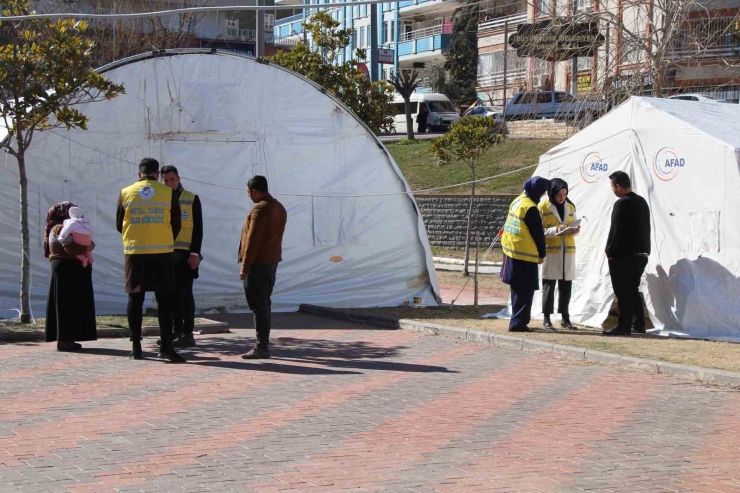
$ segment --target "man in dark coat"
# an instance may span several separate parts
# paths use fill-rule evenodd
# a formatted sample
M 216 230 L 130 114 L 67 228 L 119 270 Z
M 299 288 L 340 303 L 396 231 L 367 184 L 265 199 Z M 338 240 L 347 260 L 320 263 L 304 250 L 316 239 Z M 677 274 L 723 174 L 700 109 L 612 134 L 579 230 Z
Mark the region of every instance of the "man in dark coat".
M 612 192 L 619 198 L 614 205 L 611 220 L 611 225 L 605 250 L 608 259 L 611 280 L 618 303 L 619 321 L 615 328 L 602 332 L 607 336 L 629 336 L 632 331 L 645 334 L 645 323 L 642 298 L 639 291 L 639 287 L 651 250 L 650 229 L 650 209 L 644 198 L 633 192 L 630 177 L 624 172 L 618 171 L 609 176 Z

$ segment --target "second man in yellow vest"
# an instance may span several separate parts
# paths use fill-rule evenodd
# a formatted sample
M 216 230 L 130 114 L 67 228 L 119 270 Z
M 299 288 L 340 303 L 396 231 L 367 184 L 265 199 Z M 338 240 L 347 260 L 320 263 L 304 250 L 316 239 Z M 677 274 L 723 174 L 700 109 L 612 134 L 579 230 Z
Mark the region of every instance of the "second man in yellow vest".
M 175 166 L 168 165 L 161 168 L 161 176 L 163 183 L 173 190 L 173 195 L 178 199 L 181 211 L 181 230 L 175 239 L 174 254 L 175 273 L 177 286 L 177 301 L 174 307 L 174 345 L 178 347 L 192 347 L 196 345 L 193 335 L 195 314 L 195 304 L 193 294 L 193 281 L 198 278 L 198 268 L 202 258 L 201 251 L 203 236 L 203 224 L 201 203 L 198 196 L 182 187 L 178 171 Z
M 535 176 L 524 183 L 524 192 L 514 200 L 510 206 L 501 241 L 504 257 L 501 272 L 501 280 L 510 286 L 511 294 L 512 312 L 509 328 L 509 332 L 528 332 L 533 298 L 535 291 L 539 289 L 539 274 L 538 265 L 544 262 L 546 255 L 546 245 L 542 218 L 537 205 L 542 197 L 549 189 L 549 180 Z

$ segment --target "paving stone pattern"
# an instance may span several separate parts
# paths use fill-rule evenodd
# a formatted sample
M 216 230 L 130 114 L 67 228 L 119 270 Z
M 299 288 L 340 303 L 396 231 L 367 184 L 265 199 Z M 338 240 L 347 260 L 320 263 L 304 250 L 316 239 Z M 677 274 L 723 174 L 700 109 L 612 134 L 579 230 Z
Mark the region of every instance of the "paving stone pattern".
M 740 394 L 664 376 L 635 372 L 401 330 L 394 331 L 300 314 L 274 315 L 273 359 L 249 363 L 239 357 L 255 342 L 248 316 L 230 315 L 231 334 L 201 336 L 196 350 L 183 352 L 190 361 L 185 365 L 166 364 L 154 358 L 154 338 L 145 340 L 146 361 L 128 360 L 128 341 L 114 338 L 85 344 L 84 353 L 59 353 L 52 344 L 0 344 L 0 492 L 222 492 L 327 492 L 331 491 L 448 492 L 487 491 L 740 492 Z
M 467 228 L 467 219 L 470 202 L 470 197 L 463 195 L 419 195 L 415 197 L 422 214 L 430 244 L 448 248 L 464 248 Z M 498 234 L 498 230 L 503 227 L 510 204 L 515 195 L 481 195 L 475 197 L 473 205 L 473 216 L 471 245 L 475 245 L 475 232 L 481 232 L 481 248 L 487 248 Z

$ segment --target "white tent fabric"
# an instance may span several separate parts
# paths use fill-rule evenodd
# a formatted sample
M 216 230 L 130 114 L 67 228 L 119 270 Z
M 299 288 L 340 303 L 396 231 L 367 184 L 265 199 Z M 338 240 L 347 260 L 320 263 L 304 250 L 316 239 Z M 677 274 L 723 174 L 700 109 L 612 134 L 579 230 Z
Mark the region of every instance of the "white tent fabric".
M 586 217 L 577 240 L 577 273 L 571 307 L 573 321 L 599 328 L 606 318 L 614 298 L 604 251 L 615 197 L 610 190 L 608 175 L 617 170 L 626 171 L 632 178 L 634 191 L 649 201 L 652 217 L 652 251 L 641 287 L 656 334 L 740 342 L 740 227 L 740 106 L 736 105 L 634 97 L 591 125 L 542 156 L 534 175 L 564 179 L 570 184 L 570 197 L 577 207 L 578 215 Z M 541 318 L 540 293 L 536 293 L 533 313 Z
M 256 174 L 265 175 L 275 196 L 286 206 L 288 217 L 283 256 L 273 297 L 273 310 L 294 311 L 302 302 L 337 307 L 395 306 L 419 296 L 424 304 L 437 305 L 437 280 L 421 215 L 398 166 L 370 130 L 340 103 L 311 82 L 284 69 L 235 54 L 200 50 L 175 50 L 156 56 L 142 55 L 101 68 L 107 78 L 126 87 L 126 94 L 108 102 L 93 103 L 80 109 L 89 117 L 89 130 L 54 130 L 37 134 L 27 159 L 32 260 L 32 304 L 34 316 L 44 316 L 49 268 L 41 250 L 47 209 L 57 201 L 70 200 L 84 208 L 95 229 L 94 284 L 98 314 L 125 312 L 122 241 L 113 221 L 119 190 L 136 180 L 136 165 L 142 157 L 153 156 L 163 165 L 177 165 L 186 188 L 201 196 L 205 229 L 201 275 L 194 285 L 198 308 L 217 306 L 244 308 L 245 302 L 236 259 L 243 219 L 252 205 L 245 193 L 247 179 Z M 16 316 L 21 266 L 17 164 L 11 157 L 7 161 L 0 199 L 5 214 L 0 215 L 0 317 Z

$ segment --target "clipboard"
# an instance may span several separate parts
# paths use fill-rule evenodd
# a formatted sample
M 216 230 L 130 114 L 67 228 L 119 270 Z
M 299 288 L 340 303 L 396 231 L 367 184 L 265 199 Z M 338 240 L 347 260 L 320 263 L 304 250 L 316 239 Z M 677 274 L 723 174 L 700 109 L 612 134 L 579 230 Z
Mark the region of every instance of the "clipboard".
M 581 219 L 578 219 L 572 223 L 565 229 L 560 232 L 556 233 L 556 236 L 561 236 L 571 231 L 575 231 L 579 227 L 581 223 Z

